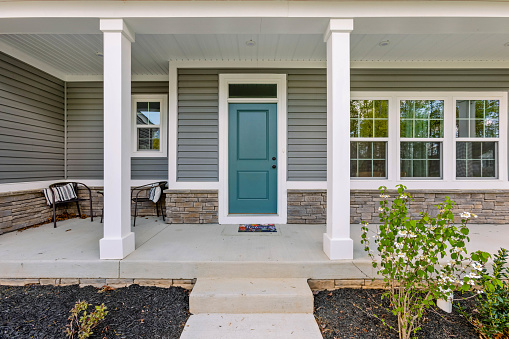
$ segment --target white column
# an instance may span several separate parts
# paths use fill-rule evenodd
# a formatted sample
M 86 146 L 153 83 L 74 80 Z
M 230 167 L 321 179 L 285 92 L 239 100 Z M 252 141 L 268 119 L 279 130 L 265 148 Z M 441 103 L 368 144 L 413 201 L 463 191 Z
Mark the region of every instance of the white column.
M 331 19 L 324 37 L 327 47 L 327 231 L 323 238 L 323 245 L 324 251 L 331 260 L 338 259 L 353 259 L 353 242 L 350 235 L 350 120 L 350 33 L 353 29 L 353 19 Z
M 100 19 L 100 28 L 103 33 L 104 45 L 104 180 L 104 236 L 100 241 L 100 259 L 122 259 L 135 250 L 135 239 L 134 234 L 131 230 L 131 210 L 130 191 L 131 169 L 130 159 L 131 153 L 131 44 L 134 40 L 134 35 L 129 30 L 122 19 Z

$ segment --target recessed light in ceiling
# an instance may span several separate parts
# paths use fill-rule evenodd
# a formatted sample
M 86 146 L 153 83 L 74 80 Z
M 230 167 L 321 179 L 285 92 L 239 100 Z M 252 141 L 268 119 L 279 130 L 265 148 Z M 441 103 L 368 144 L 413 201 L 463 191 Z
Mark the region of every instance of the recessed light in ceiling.
M 252 40 L 248 40 L 250 41 L 246 41 L 246 45 L 249 47 L 252 47 L 256 45 L 256 42 Z
M 105 56 L 104 55 L 103 52 L 97 51 L 96 54 L 96 56 L 101 57 Z
M 390 41 L 389 40 L 385 40 L 378 43 L 380 44 L 377 44 L 381 47 L 384 47 L 389 45 L 390 43 Z

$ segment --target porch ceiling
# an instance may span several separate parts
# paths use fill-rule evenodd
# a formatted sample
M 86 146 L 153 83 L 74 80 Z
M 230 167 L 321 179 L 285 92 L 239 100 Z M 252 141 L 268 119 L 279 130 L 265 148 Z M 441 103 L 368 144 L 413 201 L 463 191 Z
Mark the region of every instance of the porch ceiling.
M 168 19 L 129 18 L 128 23 L 136 33 L 136 41 L 132 46 L 132 70 L 134 75 L 168 75 L 168 61 L 313 61 L 324 62 L 326 58 L 326 47 L 323 41 L 323 36 L 328 20 L 323 18 L 202 18 L 197 21 L 188 18 Z M 415 62 L 439 63 L 446 62 L 487 63 L 509 62 L 509 47 L 504 45 L 509 42 L 505 29 L 509 20 L 502 18 L 360 18 L 355 20 L 354 30 L 351 37 L 351 61 L 358 64 Z M 0 46 L 0 50 L 13 51 L 65 75 L 102 75 L 103 60 L 95 54 L 102 51 L 102 35 L 98 30 L 98 19 L 80 19 L 72 20 L 60 18 L 52 24 L 45 20 L 14 19 L 0 20 Z M 389 41 L 389 45 L 382 47 L 378 44 L 382 41 Z M 245 44 L 252 39 L 256 44 L 250 47 Z M 162 34 L 168 32 L 179 34 Z

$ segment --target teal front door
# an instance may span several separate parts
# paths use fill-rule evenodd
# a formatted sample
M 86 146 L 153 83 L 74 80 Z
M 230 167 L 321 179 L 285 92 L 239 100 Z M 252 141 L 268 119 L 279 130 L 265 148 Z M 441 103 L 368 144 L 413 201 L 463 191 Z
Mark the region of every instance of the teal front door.
M 229 104 L 229 122 L 228 149 L 229 165 L 228 169 L 229 193 L 229 214 L 277 214 L 277 105 L 262 103 L 245 103 L 241 104 Z

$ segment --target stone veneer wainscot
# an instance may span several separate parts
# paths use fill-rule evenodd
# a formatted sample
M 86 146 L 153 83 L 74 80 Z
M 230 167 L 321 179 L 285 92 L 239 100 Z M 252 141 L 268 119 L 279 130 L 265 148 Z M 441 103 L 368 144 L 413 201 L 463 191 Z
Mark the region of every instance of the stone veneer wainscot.
M 421 190 L 409 190 L 415 200 L 411 204 L 410 210 L 414 218 L 418 216 L 419 211 L 427 211 L 432 214 L 437 212 L 434 205 L 442 202 L 447 195 L 457 203 L 454 212 L 457 216 L 464 211 L 470 211 L 478 215 L 477 219 L 472 219 L 470 223 L 503 224 L 509 223 L 509 190 L 492 190 L 488 191 L 470 190 L 436 190 L 432 192 Z M 218 190 L 165 190 L 163 197 L 165 201 L 167 223 L 218 223 Z M 0 193 L 0 234 L 43 222 L 52 216 L 52 208 L 48 206 L 40 189 Z M 326 222 L 326 211 L 327 197 L 326 190 L 288 190 L 288 224 L 320 224 Z M 364 221 L 371 223 L 379 223 L 378 210 L 380 198 L 377 190 L 351 190 L 351 214 L 350 221 L 354 224 Z M 102 196 L 97 193 L 103 187 L 91 187 L 93 198 L 93 210 L 94 216 L 100 216 L 102 208 Z M 140 207 L 140 216 L 155 215 L 154 205 L 150 203 Z M 73 213 L 77 212 L 74 204 L 58 205 L 57 215 L 64 212 Z M 83 214 L 89 214 L 85 201 L 81 206 Z M 396 192 L 392 189 L 389 193 L 393 199 Z M 80 189 L 79 195 L 83 195 L 85 191 Z
M 218 223 L 218 190 L 170 190 L 172 189 L 163 191 L 166 197 L 166 223 L 185 224 L 201 224 Z
M 415 218 L 419 217 L 419 211 L 426 211 L 432 215 L 436 215 L 437 211 L 435 205 L 442 203 L 447 195 L 456 203 L 454 211 L 459 220 L 459 214 L 465 210 L 477 214 L 478 218 L 472 219 L 470 223 L 483 224 L 504 224 L 509 223 L 509 190 L 491 190 L 487 191 L 475 190 L 408 190 L 414 200 L 410 205 L 410 213 Z M 326 223 L 326 190 L 288 190 L 288 223 Z M 373 223 L 379 223 L 379 203 L 382 199 L 378 190 L 351 190 L 351 208 L 350 223 L 356 224 L 362 221 Z M 387 191 L 392 200 L 397 193 L 394 189 Z

